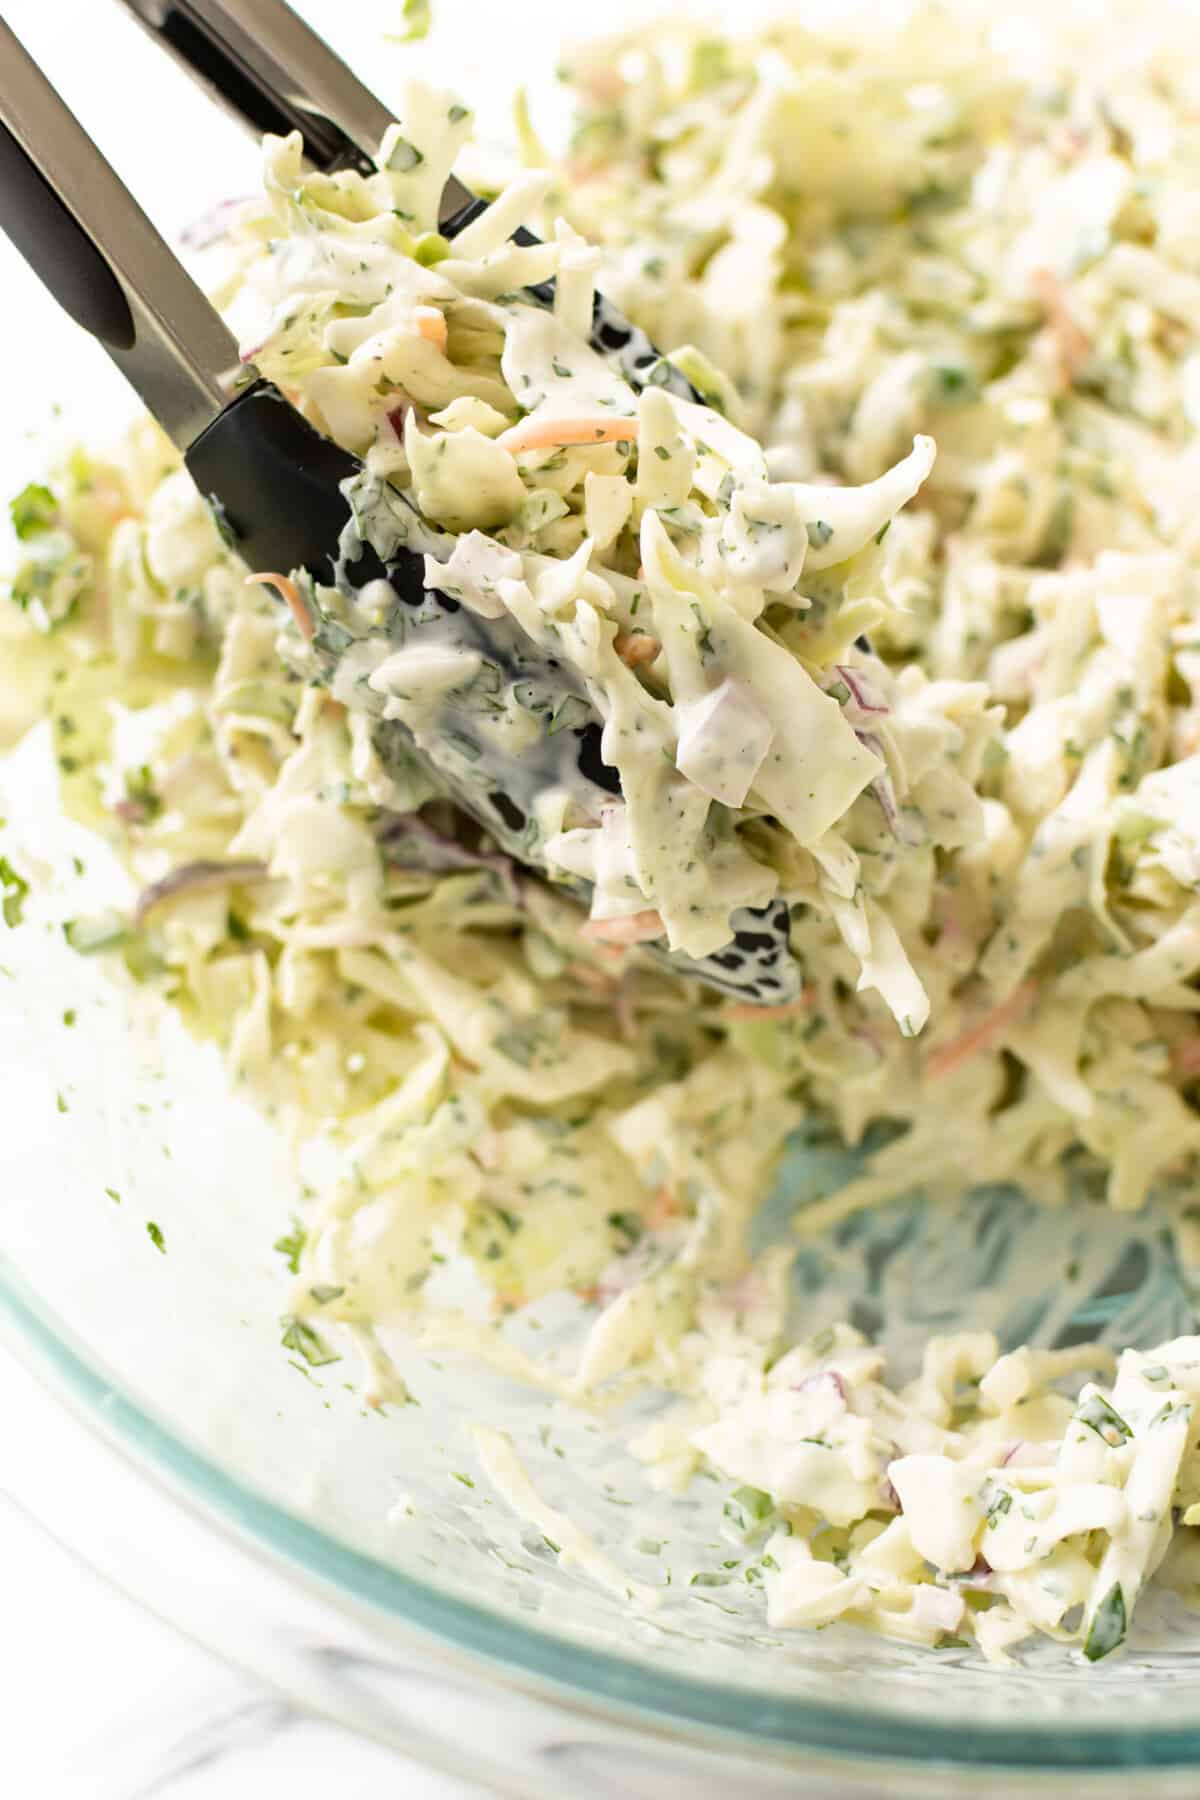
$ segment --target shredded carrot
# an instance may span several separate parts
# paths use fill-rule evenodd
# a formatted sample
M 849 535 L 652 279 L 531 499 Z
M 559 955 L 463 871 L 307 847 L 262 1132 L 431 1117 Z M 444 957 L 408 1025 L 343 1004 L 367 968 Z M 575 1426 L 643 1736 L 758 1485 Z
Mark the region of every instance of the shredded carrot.
M 1068 386 L 1073 383 L 1090 356 L 1091 340 L 1069 310 L 1064 285 L 1052 271 L 1042 268 L 1033 272 L 1032 285 L 1036 297 L 1044 309 L 1057 354 L 1061 373 Z
M 813 985 L 804 988 L 798 998 L 791 1002 L 772 1006 L 763 1006 L 748 1002 L 739 1002 L 725 1010 L 724 1018 L 731 1021 L 744 1020 L 755 1020 L 792 1017 L 809 1010 L 817 998 L 817 990 Z
M 422 305 L 415 308 L 413 316 L 417 334 L 423 338 L 435 344 L 438 349 L 444 352 L 448 342 L 448 328 L 444 314 L 436 307 Z
M 660 1229 L 671 1219 L 679 1215 L 681 1208 L 677 1197 L 671 1189 L 665 1185 L 656 1192 L 653 1205 L 649 1213 L 648 1222 L 652 1230 Z
M 658 910 L 644 910 L 628 917 L 586 921 L 580 929 L 580 936 L 590 941 L 617 947 L 629 947 L 662 937 L 666 930 Z
M 589 96 L 594 102 L 603 107 L 611 107 L 624 95 L 627 84 L 618 71 L 610 67 L 601 67 L 589 72 L 583 79 L 583 84 Z
M 636 418 L 608 416 L 552 419 L 527 419 L 501 433 L 494 441 L 514 455 L 525 450 L 563 446 L 598 444 L 602 442 L 631 442 L 637 437 L 638 423 Z
M 633 668 L 653 661 L 660 653 L 662 646 L 657 639 L 647 634 L 619 632 L 614 641 L 614 648 L 618 656 L 628 667 Z
M 1200 1036 L 1191 1036 L 1172 1045 L 1170 1052 L 1170 1061 L 1172 1069 L 1188 1078 L 1200 1074 Z
M 313 620 L 294 582 L 288 577 L 277 573 L 264 572 L 249 575 L 246 579 L 246 585 L 260 584 L 273 586 L 289 607 L 301 634 L 310 641 L 314 634 Z
M 564 973 L 595 996 L 611 999 L 615 992 L 617 984 L 617 977 L 582 962 L 571 962 L 566 967 Z
M 1020 985 L 1010 997 L 949 1043 L 934 1051 L 925 1063 L 925 1073 L 935 1079 L 950 1073 L 974 1055 L 995 1045 L 1023 1016 L 1032 1004 L 1036 994 L 1036 983 L 1029 981 Z

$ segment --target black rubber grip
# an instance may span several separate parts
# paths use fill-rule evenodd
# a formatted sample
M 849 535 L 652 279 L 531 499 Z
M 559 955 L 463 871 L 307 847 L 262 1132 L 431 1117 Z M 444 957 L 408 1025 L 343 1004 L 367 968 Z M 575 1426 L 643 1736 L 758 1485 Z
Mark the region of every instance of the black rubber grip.
M 8 128 L 0 123 L 0 226 L 71 318 L 112 351 L 131 351 L 137 338 L 134 319 L 123 288 L 102 253 L 31 160 Z
M 260 380 L 240 394 L 186 451 L 185 462 L 201 493 L 212 502 L 239 552 L 253 569 L 287 572 L 304 566 L 320 581 L 330 582 L 340 534 L 350 512 L 338 485 L 361 468 L 359 460 L 316 431 L 271 384 Z

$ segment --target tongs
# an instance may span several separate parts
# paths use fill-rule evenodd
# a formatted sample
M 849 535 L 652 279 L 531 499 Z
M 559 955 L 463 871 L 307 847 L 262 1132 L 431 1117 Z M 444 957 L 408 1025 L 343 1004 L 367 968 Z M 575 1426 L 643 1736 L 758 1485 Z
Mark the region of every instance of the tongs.
M 348 568 L 342 540 L 352 513 L 344 488 L 364 473 L 361 461 L 319 433 L 276 387 L 241 362 L 233 335 L 9 28 L 0 19 L 0 224 L 72 319 L 97 338 L 183 454 L 186 467 L 252 570 L 305 571 L 315 583 L 357 588 L 383 578 L 395 591 L 394 632 L 407 641 L 461 610 L 453 600 L 423 586 L 423 558 L 399 546 L 384 559 L 359 541 Z M 367 175 L 392 115 L 283 0 L 124 0 L 139 22 L 254 133 L 300 131 L 307 159 L 325 173 L 352 168 Z M 799 971 L 788 947 L 788 909 L 780 902 L 735 915 L 736 936 L 726 949 L 697 961 L 650 944 L 643 949 L 666 966 L 751 1001 L 776 1005 L 799 992 Z M 518 861 L 545 875 L 531 850 L 527 799 L 545 762 L 545 743 L 511 756 L 489 791 L 455 782 L 442 766 L 429 771 L 437 785 Z M 486 659 L 559 702 L 565 676 L 511 620 L 487 620 L 464 611 L 455 628 L 474 637 Z M 650 376 L 691 400 L 697 397 L 685 379 L 609 302 L 597 296 L 591 340 L 636 388 Z M 620 791 L 618 773 L 601 760 L 601 721 L 581 687 L 573 696 L 572 752 L 564 777 L 575 800 L 593 818 Z M 442 197 L 440 229 L 450 239 L 486 206 L 452 177 Z M 378 725 L 376 744 L 386 763 L 401 737 L 403 754 L 428 765 L 398 720 Z M 339 645 L 318 635 L 315 645 L 325 680 L 334 674 Z M 552 282 L 525 290 L 530 304 L 553 304 Z M 555 779 L 564 780 L 562 743 L 555 746 Z M 590 888 L 577 880 L 572 889 L 586 903 Z

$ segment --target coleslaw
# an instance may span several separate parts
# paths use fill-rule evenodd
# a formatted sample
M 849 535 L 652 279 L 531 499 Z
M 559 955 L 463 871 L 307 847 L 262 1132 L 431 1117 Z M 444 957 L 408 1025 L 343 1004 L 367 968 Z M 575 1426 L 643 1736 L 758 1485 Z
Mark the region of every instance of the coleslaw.
M 1051 1201 L 1086 1164 L 1121 1209 L 1174 1181 L 1183 1197 L 1199 1145 L 1200 633 L 1192 510 L 1200 328 L 1199 91 L 1164 22 L 1085 71 L 1019 80 L 973 29 L 921 13 L 866 40 L 783 27 L 735 42 L 680 25 L 580 49 L 567 64 L 581 107 L 569 158 L 555 162 L 520 106 L 521 170 L 451 239 L 437 232 L 437 199 L 471 124 L 456 97 L 414 87 L 370 177 L 307 175 L 297 139 L 266 141 L 263 197 L 240 208 L 220 246 L 220 296 L 256 367 L 363 462 L 344 548 L 421 556 L 426 600 L 400 619 L 386 583 L 316 587 L 299 571 L 247 571 L 149 422 L 109 459 L 80 452 L 16 499 L 18 628 L 42 644 L 65 805 L 117 845 L 133 879 L 128 911 L 72 923 L 76 948 L 113 950 L 226 1050 L 231 1072 L 299 1134 L 329 1139 L 344 1171 L 282 1242 L 294 1272 L 284 1342 L 319 1368 L 337 1331 L 357 1337 L 377 1400 L 404 1394 L 374 1332 L 399 1320 L 577 1400 L 614 1402 L 650 1383 L 680 1398 L 635 1444 L 654 1482 L 677 1487 L 703 1468 L 731 1485 L 726 1517 L 780 1626 L 847 1620 L 927 1646 L 969 1638 L 994 1660 L 1033 1631 L 1077 1643 L 1092 1661 L 1119 1647 L 1149 1576 L 1195 1591 L 1190 1517 L 1200 1522 L 1194 1338 L 1147 1350 L 1005 1348 L 987 1333 L 933 1341 L 913 1383 L 888 1386 L 883 1353 L 845 1325 L 823 1342 L 789 1343 L 786 1250 L 746 1268 L 746 1229 L 790 1131 L 818 1111 L 853 1145 L 882 1120 L 894 1129 L 858 1179 L 797 1215 L 805 1234 L 912 1188 L 1010 1180 Z M 534 1365 L 504 1331 L 530 1302 L 573 1289 L 587 1328 L 575 1366 Z M 628 343 L 595 344 L 597 286 L 668 351 L 637 366 Z M 1097 1375 L 1073 1400 L 1055 1383 Z

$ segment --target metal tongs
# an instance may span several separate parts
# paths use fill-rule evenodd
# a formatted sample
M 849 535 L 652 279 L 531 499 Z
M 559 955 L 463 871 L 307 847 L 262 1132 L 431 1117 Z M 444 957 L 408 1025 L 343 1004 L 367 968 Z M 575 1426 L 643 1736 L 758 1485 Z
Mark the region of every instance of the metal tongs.
M 361 461 L 319 433 L 270 382 L 247 375 L 232 334 L 7 25 L 0 18 L 0 224 L 71 317 L 99 341 L 182 452 L 188 470 L 253 569 L 305 570 L 317 583 L 359 587 L 383 577 L 396 592 L 396 632 L 404 639 L 460 610 L 456 602 L 424 587 L 422 558 L 400 547 L 384 561 L 364 545 L 348 570 L 338 551 L 352 511 L 342 487 L 362 474 Z M 324 173 L 352 169 L 367 175 L 392 115 L 283 0 L 123 0 L 139 22 L 219 101 L 255 133 L 300 131 L 307 160 Z M 787 904 L 778 900 L 762 910 L 735 915 L 736 937 L 726 949 L 700 962 L 646 945 L 664 965 L 752 1001 L 776 1005 L 799 992 L 799 972 L 789 950 Z M 457 786 L 437 770 L 439 785 L 516 860 L 537 868 L 525 811 L 511 796 L 529 792 L 530 774 L 515 757 L 510 784 Z M 650 376 L 689 399 L 697 397 L 682 375 L 603 296 L 597 296 L 591 340 L 636 388 Z M 474 635 L 485 657 L 511 676 L 561 692 L 563 675 L 512 622 L 462 613 L 456 628 Z M 592 816 L 620 790 L 616 772 L 601 760 L 601 722 L 581 690 L 571 781 L 576 797 Z M 441 198 L 440 229 L 450 239 L 486 206 L 452 177 Z M 388 747 L 405 728 L 388 720 L 376 745 L 387 762 Z M 530 305 L 552 304 L 552 282 L 525 290 Z M 331 676 L 337 653 L 326 651 L 325 675 Z M 403 754 L 422 760 L 409 738 Z

